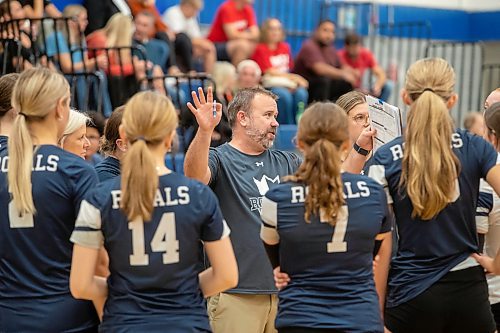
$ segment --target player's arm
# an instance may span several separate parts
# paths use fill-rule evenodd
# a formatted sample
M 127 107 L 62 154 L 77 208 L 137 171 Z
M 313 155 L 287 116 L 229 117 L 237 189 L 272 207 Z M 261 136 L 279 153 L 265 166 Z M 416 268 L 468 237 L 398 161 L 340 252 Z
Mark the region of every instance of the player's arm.
M 99 255 L 99 249 L 89 248 L 76 244 L 74 245 L 70 279 L 70 290 L 72 295 L 77 299 L 81 299 L 92 300 L 97 310 L 100 317 L 102 318 L 102 312 L 108 292 L 107 282 L 105 278 L 96 276 L 94 274 Z
M 381 242 L 379 250 L 377 254 L 378 259 L 376 267 L 374 269 L 374 278 L 376 289 L 379 299 L 380 309 L 382 316 L 384 312 L 386 291 L 387 287 L 387 282 L 392 250 L 392 232 L 386 232 L 377 235 L 376 240 L 377 241 Z
M 480 265 L 484 267 L 487 271 L 496 275 L 500 275 L 500 251 L 496 254 L 495 258 L 491 258 L 487 255 L 473 254 L 473 257 L 477 260 Z M 493 188 L 498 195 L 500 195 L 500 165 L 498 164 L 491 168 L 488 172 L 486 176 L 486 180 L 489 185 Z
M 215 117 L 213 107 L 213 95 L 212 88 L 209 86 L 206 98 L 202 88 L 198 88 L 198 95 L 193 90 L 192 94 L 194 106 L 190 103 L 186 104 L 195 117 L 199 126 L 198 130 L 185 155 L 184 170 L 185 175 L 198 180 L 207 185 L 211 178 L 211 172 L 208 166 L 208 160 L 210 144 L 213 131 L 220 121 L 222 113 L 222 105 L 219 103 L 216 104 Z
M 229 237 L 224 237 L 223 239 L 204 243 L 206 253 L 211 265 L 212 266 L 199 274 L 199 279 L 200 287 L 205 297 L 209 297 L 236 286 L 238 282 L 238 269 L 236 259 L 233 250 L 231 242 Z

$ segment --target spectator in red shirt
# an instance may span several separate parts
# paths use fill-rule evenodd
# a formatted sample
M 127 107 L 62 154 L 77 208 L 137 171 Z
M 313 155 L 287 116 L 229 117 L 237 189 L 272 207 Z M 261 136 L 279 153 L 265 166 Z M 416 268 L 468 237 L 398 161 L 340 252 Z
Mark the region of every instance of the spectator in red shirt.
M 343 66 L 333 45 L 335 38 L 335 23 L 330 20 L 324 20 L 319 23 L 312 38 L 304 42 L 295 62 L 294 72 L 302 76 L 309 81 L 309 102 L 330 100 L 334 102 L 340 96 L 347 92 L 351 91 L 356 82 L 356 78 L 352 70 Z
M 230 61 L 236 66 L 243 60 L 249 58 L 253 53 L 259 37 L 259 31 L 257 26 L 255 13 L 251 5 L 253 0 L 227 0 L 219 7 L 207 38 L 215 44 L 217 52 L 217 57 L 219 61 Z
M 257 46 L 252 59 L 257 62 L 263 74 L 263 86 L 279 96 L 277 103 L 279 113 L 278 118 L 278 122 L 282 124 L 294 124 L 297 112 L 304 109 L 308 99 L 308 91 L 307 93 L 308 82 L 304 78 L 297 74 L 289 73 L 293 65 L 293 59 L 291 53 L 289 44 L 283 41 L 285 36 L 280 20 L 273 18 L 269 18 L 263 23 L 261 29 L 261 41 Z
M 361 89 L 363 76 L 367 68 L 370 69 L 372 73 L 375 77 L 375 81 L 369 93 L 385 101 L 388 99 L 392 90 L 392 86 L 391 82 L 387 80 L 385 72 L 378 64 L 372 52 L 361 45 L 361 37 L 355 33 L 348 33 L 345 38 L 345 48 L 339 51 L 338 54 L 343 63 L 353 69 L 353 71 L 357 79 L 354 86 L 357 89 Z

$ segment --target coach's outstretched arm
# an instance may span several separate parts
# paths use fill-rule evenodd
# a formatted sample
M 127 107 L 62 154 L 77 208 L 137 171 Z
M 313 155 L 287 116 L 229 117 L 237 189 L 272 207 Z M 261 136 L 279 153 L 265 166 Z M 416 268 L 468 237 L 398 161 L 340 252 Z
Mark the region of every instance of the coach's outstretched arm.
M 211 173 L 208 164 L 209 148 L 213 131 L 220 121 L 222 113 L 222 105 L 219 103 L 214 104 L 212 87 L 208 87 L 206 99 L 202 88 L 198 88 L 198 95 L 194 90 L 192 94 L 194 106 L 190 103 L 186 104 L 195 117 L 199 126 L 198 130 L 185 156 L 184 168 L 184 172 L 186 176 L 199 180 L 205 184 L 209 183 L 211 177 Z

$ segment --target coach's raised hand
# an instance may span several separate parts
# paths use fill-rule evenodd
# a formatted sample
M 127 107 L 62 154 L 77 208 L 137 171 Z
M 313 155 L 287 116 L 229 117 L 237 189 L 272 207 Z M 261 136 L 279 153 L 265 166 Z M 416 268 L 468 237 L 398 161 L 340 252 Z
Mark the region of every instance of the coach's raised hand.
M 218 103 L 214 103 L 212 87 L 209 87 L 206 96 L 206 98 L 202 88 L 198 88 L 198 94 L 196 91 L 192 91 L 191 93 L 193 100 L 194 105 L 188 101 L 187 105 L 190 110 L 194 115 L 196 119 L 199 126 L 199 130 L 203 131 L 207 131 L 211 133 L 221 120 L 222 110 L 222 104 Z

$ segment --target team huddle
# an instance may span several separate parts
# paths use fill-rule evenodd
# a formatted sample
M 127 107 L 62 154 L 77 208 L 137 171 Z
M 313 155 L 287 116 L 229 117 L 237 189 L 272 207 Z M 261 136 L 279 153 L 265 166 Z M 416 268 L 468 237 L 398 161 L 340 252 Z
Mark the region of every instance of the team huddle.
M 360 332 L 492 333 L 498 329 L 500 311 L 488 297 L 496 292 L 493 274 L 500 274 L 496 229 L 482 219 L 495 209 L 500 189 L 500 169 L 497 165 L 500 129 L 500 100 L 487 106 L 484 138 L 456 128 L 449 112 L 456 102 L 454 69 L 444 59 L 430 58 L 417 61 L 408 69 L 402 99 L 409 108 L 405 134 L 372 152 L 374 131 L 368 126 L 368 110 L 364 95 L 353 91 L 332 102 L 310 104 L 300 119 L 296 139 L 298 153 L 271 149 L 276 136 L 278 111 L 275 94 L 260 88 L 241 89 L 234 97 L 225 114 L 232 129 L 232 141 L 210 149 L 211 137 L 222 116 L 222 105 L 215 102 L 212 89 L 194 91 L 188 107 L 200 125 L 184 159 L 184 176 L 165 167 L 165 156 L 174 142 L 178 117 L 171 100 L 156 92 L 138 92 L 107 121 L 104 137 L 113 161 L 95 169 L 78 156 L 62 148 L 61 139 L 71 116 L 69 84 L 62 75 L 44 68 L 29 69 L 15 77 L 0 77 L 0 216 L 0 332 L 138 332 L 293 333 Z

